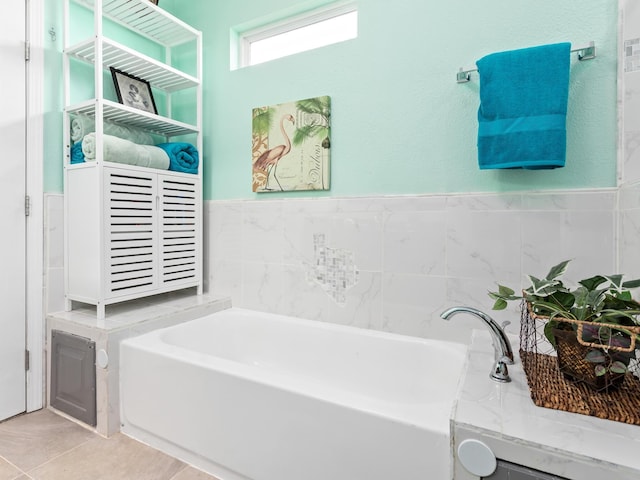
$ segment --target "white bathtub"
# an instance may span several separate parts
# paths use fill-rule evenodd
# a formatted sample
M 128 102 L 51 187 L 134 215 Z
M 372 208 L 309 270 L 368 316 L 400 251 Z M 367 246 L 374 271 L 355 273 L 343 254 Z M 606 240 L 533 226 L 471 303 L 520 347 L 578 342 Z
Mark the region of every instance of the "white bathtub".
M 445 480 L 451 478 L 449 419 L 467 348 L 459 344 L 428 340 L 232 308 L 182 324 L 123 341 L 121 348 L 121 415 L 123 432 L 226 480 Z

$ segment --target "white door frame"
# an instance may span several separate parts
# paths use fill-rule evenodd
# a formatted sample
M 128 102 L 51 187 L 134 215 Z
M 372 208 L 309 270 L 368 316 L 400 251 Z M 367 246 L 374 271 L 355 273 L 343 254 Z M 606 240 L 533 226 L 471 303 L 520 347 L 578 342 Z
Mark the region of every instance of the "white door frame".
M 45 321 L 44 314 L 44 258 L 43 254 L 44 242 L 43 182 L 44 102 L 44 0 L 26 0 L 27 8 L 27 37 L 30 44 L 30 59 L 27 63 L 27 78 L 26 187 L 27 194 L 30 198 L 30 213 L 26 222 L 26 249 L 27 259 L 26 264 L 26 313 L 27 331 L 26 346 L 30 353 L 30 367 L 26 374 L 27 382 L 26 408 L 28 412 L 40 409 L 44 406 L 45 381 L 44 372 Z

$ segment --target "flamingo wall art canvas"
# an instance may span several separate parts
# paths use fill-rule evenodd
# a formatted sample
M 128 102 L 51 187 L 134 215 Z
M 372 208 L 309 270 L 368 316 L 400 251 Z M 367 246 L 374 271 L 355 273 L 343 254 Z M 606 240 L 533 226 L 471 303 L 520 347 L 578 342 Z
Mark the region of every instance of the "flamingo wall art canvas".
M 330 178 L 329 174 L 330 160 L 330 111 L 331 103 L 329 95 L 275 105 L 254 108 L 252 114 L 252 183 L 254 192 L 266 192 L 316 190 L 328 190 Z

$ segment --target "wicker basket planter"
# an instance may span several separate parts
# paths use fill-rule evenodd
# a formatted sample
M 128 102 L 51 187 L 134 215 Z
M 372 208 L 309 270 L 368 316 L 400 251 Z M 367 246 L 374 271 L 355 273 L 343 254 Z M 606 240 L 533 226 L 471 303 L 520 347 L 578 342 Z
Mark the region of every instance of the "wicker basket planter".
M 551 267 L 544 278 L 528 275 L 530 285 L 522 290 L 522 295 L 516 295 L 514 289 L 498 284 L 497 291 L 489 291 L 489 297 L 494 300 L 493 310 L 504 310 L 510 301 L 520 300 L 522 316 L 520 340 L 520 356 L 534 403 L 540 406 L 590 415 L 640 425 L 640 346 L 636 347 L 636 340 L 640 338 L 640 302 L 634 299 L 631 291 L 640 287 L 640 278 L 624 281 L 622 274 L 596 275 L 578 281 L 575 287 L 565 284 L 563 278 L 570 260 L 565 260 Z
M 600 376 L 595 375 L 594 364 L 585 360 L 586 354 L 593 347 L 590 342 L 578 341 L 577 330 L 585 328 L 591 322 L 582 322 L 583 326 L 570 320 L 565 326 L 555 330 L 556 349 L 551 345 L 544 334 L 549 318 L 533 314 L 523 301 L 522 309 L 519 354 L 527 379 L 532 400 L 537 406 L 587 415 L 631 424 L 640 425 L 640 367 L 637 360 L 631 360 L 626 374 L 613 374 L 609 372 Z M 636 333 L 640 334 L 640 327 L 632 327 Z M 575 325 L 576 329 L 565 329 L 569 325 Z M 628 348 L 637 348 L 631 342 Z
M 580 343 L 575 331 L 571 330 L 553 329 L 553 333 L 556 343 L 557 361 L 558 367 L 567 380 L 577 382 L 583 382 L 597 391 L 615 388 L 623 383 L 624 377 L 628 373 L 616 373 L 608 371 L 601 375 L 596 375 L 594 364 L 586 359 L 587 353 L 594 348 Z
M 635 360 L 636 340 L 635 335 L 640 335 L 640 327 L 624 327 L 624 345 L 614 345 L 603 342 L 586 340 L 585 330 L 597 331 L 604 328 L 612 332 L 620 332 L 620 325 L 581 321 L 563 318 L 555 317 L 553 321 L 557 322 L 557 327 L 551 330 L 555 341 L 558 368 L 567 380 L 580 383 L 584 383 L 596 391 L 613 389 L 622 384 L 626 375 L 636 373 L 638 365 Z M 588 360 L 588 353 L 595 350 L 599 351 L 604 359 L 602 363 L 606 367 L 616 360 L 624 360 L 624 364 L 627 368 L 627 372 L 621 373 L 613 371 L 609 368 L 602 368 L 598 374 L 595 362 Z M 547 323 L 550 318 L 533 313 L 530 304 L 526 303 L 527 314 L 532 320 Z

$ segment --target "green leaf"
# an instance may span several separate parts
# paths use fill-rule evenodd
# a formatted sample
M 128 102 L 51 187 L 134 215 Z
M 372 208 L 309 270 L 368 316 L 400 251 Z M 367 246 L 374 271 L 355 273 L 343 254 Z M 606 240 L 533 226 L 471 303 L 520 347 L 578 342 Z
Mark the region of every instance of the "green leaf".
M 498 291 L 500 295 L 505 296 L 513 296 L 515 293 L 516 292 L 512 289 L 503 285 L 498 285 Z
M 601 351 L 597 349 L 593 349 L 589 351 L 588 351 L 584 359 L 592 363 L 603 363 L 606 361 L 606 357 L 604 353 Z
M 269 134 L 268 133 L 272 123 L 273 115 L 273 108 L 265 108 L 263 109 L 254 109 L 253 113 L 254 113 L 252 121 L 252 130 L 254 134 L 263 135 Z
M 307 138 L 311 138 L 315 137 L 318 138 L 318 142 L 328 136 L 329 131 L 327 127 L 318 125 L 306 125 L 296 129 L 293 138 L 292 143 L 297 146 L 302 144 Z
M 550 280 L 555 279 L 565 273 L 567 266 L 570 261 L 571 260 L 566 260 L 552 267 L 546 277 L 546 279 Z
M 574 319 L 576 319 L 574 314 L 571 312 L 566 310 L 563 306 L 559 306 L 558 304 L 549 302 L 547 301 L 539 300 L 532 304 L 535 313 L 543 315 L 555 316 L 559 316 Z
M 578 282 L 579 284 L 584 286 L 587 290 L 591 291 L 594 290 L 600 285 L 605 282 L 606 282 L 606 278 L 600 275 L 596 275 L 587 279 L 582 280 Z
M 507 305 L 508 305 L 507 301 L 501 298 L 497 298 L 492 308 L 494 310 L 502 310 L 506 309 Z
M 619 361 L 614 361 L 609 368 L 609 369 L 612 373 L 623 374 L 627 372 L 627 366 L 623 363 Z
M 574 304 L 576 300 L 574 294 L 563 290 L 559 290 L 550 295 L 547 297 L 547 301 L 554 303 L 561 307 L 565 310 L 569 311 L 569 310 Z
M 530 275 L 528 277 L 531 283 L 532 293 L 536 295 L 542 296 L 546 296 L 554 292 L 558 289 L 556 287 L 557 283 L 551 280 L 543 279 L 542 280 Z
M 621 289 L 622 281 L 622 277 L 624 277 L 620 274 L 614 274 L 616 275 L 606 276 L 605 277 L 611 284 L 615 290 L 620 291 Z
M 627 319 L 631 325 L 638 325 L 638 320 L 637 316 L 640 315 L 640 310 L 628 310 L 608 309 L 604 309 L 600 311 L 600 315 L 597 320 L 601 322 L 608 322 L 612 323 L 621 324 L 622 319 Z
M 573 292 L 574 300 L 573 311 L 576 316 L 578 320 L 584 320 L 590 316 L 591 312 L 591 305 L 589 301 L 589 291 L 585 286 L 580 286 Z
M 632 288 L 636 288 L 640 287 L 640 279 L 637 279 L 628 281 L 622 283 L 622 287 L 625 288 L 631 289 Z
M 596 365 L 594 370 L 597 377 L 602 376 L 606 374 L 607 370 L 603 365 L 597 364 L 599 365 Z
M 553 333 L 553 329 L 557 328 L 559 322 L 555 321 L 550 321 L 545 324 L 544 329 L 544 334 L 547 339 L 553 347 L 555 350 L 556 346 L 556 339 L 554 334 Z
M 615 293 L 615 298 L 622 300 L 626 302 L 628 301 L 632 301 L 633 299 L 630 291 L 626 290 L 622 291 L 620 291 Z
M 328 116 L 330 105 L 330 97 L 316 97 L 312 98 L 303 100 L 296 102 L 297 109 L 302 111 L 306 113 L 318 113 L 323 115 Z

